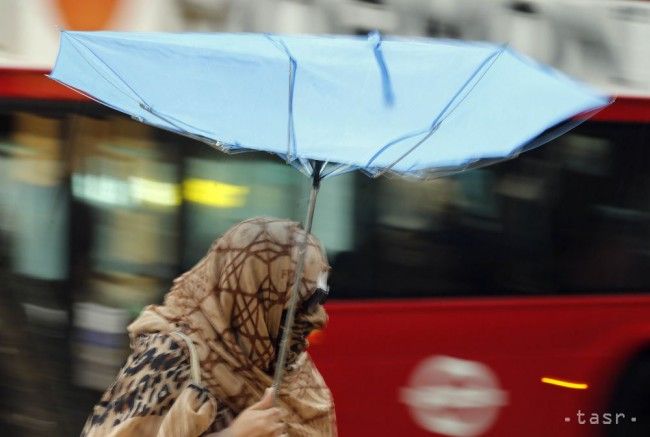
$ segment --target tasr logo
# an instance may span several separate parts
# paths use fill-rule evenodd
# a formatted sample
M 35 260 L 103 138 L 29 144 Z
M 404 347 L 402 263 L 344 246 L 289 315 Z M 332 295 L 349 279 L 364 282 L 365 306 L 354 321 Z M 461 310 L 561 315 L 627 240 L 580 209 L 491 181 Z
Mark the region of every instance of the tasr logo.
M 409 406 L 411 414 L 416 423 L 430 432 L 457 437 L 472 437 L 481 435 L 493 425 L 501 407 L 507 404 L 507 393 L 500 389 L 498 379 L 492 370 L 482 363 L 445 356 L 435 356 L 424 360 L 416 367 L 411 376 L 408 387 L 400 389 L 400 400 Z

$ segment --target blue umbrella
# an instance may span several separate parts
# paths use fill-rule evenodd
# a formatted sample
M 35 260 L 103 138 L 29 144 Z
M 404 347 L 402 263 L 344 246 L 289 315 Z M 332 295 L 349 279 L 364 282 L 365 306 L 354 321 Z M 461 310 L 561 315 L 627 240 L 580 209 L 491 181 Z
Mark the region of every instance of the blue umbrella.
M 387 172 L 418 177 L 443 175 L 513 157 L 558 136 L 577 124 L 575 115 L 594 112 L 611 103 L 612 99 L 502 45 L 448 40 L 383 38 L 375 32 L 366 37 L 320 36 L 286 36 L 263 34 L 195 34 L 86 32 L 62 32 L 59 55 L 50 77 L 142 122 L 195 138 L 225 152 L 256 150 L 276 154 L 313 179 L 305 230 L 310 232 L 318 189 L 322 179 L 357 169 L 376 177 Z M 285 326 L 292 326 L 297 298 L 297 285 L 303 269 L 304 257 L 299 255 Z M 281 383 L 290 329 L 285 329 L 276 366 L 275 387 Z M 304 254 L 305 240 L 300 245 L 300 253 Z

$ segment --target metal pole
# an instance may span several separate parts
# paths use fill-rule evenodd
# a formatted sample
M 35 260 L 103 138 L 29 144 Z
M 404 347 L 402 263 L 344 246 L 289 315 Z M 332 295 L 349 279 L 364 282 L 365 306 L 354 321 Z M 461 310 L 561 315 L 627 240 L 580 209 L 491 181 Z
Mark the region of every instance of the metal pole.
M 301 282 L 304 266 L 308 236 L 311 231 L 317 195 L 320 187 L 320 172 L 322 168 L 322 162 L 316 161 L 313 167 L 313 179 L 305 226 L 305 231 L 302 239 L 299 244 L 298 256 L 293 284 L 292 288 L 283 331 L 276 363 L 275 372 L 273 381 L 274 397 L 274 401 L 277 401 L 281 384 L 283 379 L 286 361 L 286 357 L 289 346 L 289 339 L 292 326 L 294 322 L 296 308 L 299 297 L 299 287 Z

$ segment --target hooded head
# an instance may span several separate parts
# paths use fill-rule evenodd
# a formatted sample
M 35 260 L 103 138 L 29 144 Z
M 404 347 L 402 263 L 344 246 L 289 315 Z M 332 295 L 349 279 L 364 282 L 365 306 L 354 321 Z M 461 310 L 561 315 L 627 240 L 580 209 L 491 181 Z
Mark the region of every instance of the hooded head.
M 218 332 L 231 335 L 236 343 L 233 348 L 239 349 L 246 362 L 268 372 L 272 367 L 276 357 L 278 340 L 281 335 L 281 322 L 292 290 L 300 240 L 304 237 L 304 232 L 296 222 L 267 218 L 257 218 L 242 222 L 228 230 L 212 247 L 207 257 L 213 266 L 210 273 L 210 295 L 214 295 L 218 303 L 218 313 L 208 320 Z M 299 288 L 299 303 L 307 300 L 319 286 L 318 282 L 328 273 L 329 267 L 321 245 L 312 235 L 308 235 L 304 270 Z M 306 346 L 305 338 L 311 330 L 323 327 L 327 319 L 325 311 L 320 305 L 310 315 L 303 311 L 300 304 L 292 334 L 292 351 L 287 362 L 290 366 Z M 178 280 L 175 288 L 179 287 L 192 274 L 192 270 Z
M 298 255 L 298 245 L 305 234 L 298 224 L 291 221 L 268 218 L 255 218 L 235 225 L 213 243 L 206 256 L 191 269 L 175 280 L 173 288 L 166 296 L 164 305 L 149 307 L 129 328 L 132 336 L 145 332 L 180 329 L 190 336 L 196 344 L 201 364 L 202 379 L 216 398 L 226 404 L 235 414 L 256 401 L 271 383 L 271 375 L 276 357 L 283 313 L 289 301 Z M 280 392 L 282 402 L 289 404 L 297 426 L 308 418 L 328 417 L 333 408 L 329 391 L 308 356 L 303 352 L 307 345 L 306 336 L 313 330 L 325 325 L 327 317 L 324 309 L 319 304 L 309 313 L 299 303 L 294 326 L 291 333 L 292 343 L 287 361 L 288 372 Z M 322 283 L 330 269 L 321 245 L 312 235 L 308 235 L 304 270 L 298 290 L 300 302 L 306 301 Z

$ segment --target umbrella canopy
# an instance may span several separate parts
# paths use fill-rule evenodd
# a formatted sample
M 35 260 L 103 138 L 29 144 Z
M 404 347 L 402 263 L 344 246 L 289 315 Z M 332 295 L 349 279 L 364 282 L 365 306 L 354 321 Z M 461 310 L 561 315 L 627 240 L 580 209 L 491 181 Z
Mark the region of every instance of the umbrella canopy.
M 225 151 L 259 150 L 277 154 L 310 175 L 314 172 L 307 160 L 317 160 L 332 163 L 322 177 L 360 168 L 374 176 L 387 171 L 418 176 L 452 172 L 483 163 L 508 158 L 548 140 L 567 129 L 566 121 L 575 115 L 604 107 L 611 99 L 504 46 L 448 40 L 384 38 L 375 33 L 367 37 L 317 36 L 284 36 L 264 34 L 189 34 L 92 32 L 62 32 L 59 56 L 51 77 L 145 123 L 204 140 Z
M 84 32 L 62 32 L 59 56 L 50 77 L 140 121 L 196 138 L 227 152 L 254 150 L 277 154 L 313 178 L 305 229 L 310 233 L 319 183 L 326 177 L 358 169 L 376 177 L 387 171 L 421 177 L 444 174 L 508 158 L 553 138 L 573 126 L 572 116 L 599 109 L 610 103 L 611 99 L 503 46 L 445 40 L 384 38 L 373 32 L 368 38 L 325 36 L 284 36 L 264 34 L 188 34 Z M 278 388 L 282 380 L 290 332 L 298 299 L 297 287 L 303 272 L 306 237 L 299 244 L 299 254 L 274 376 L 274 386 Z

